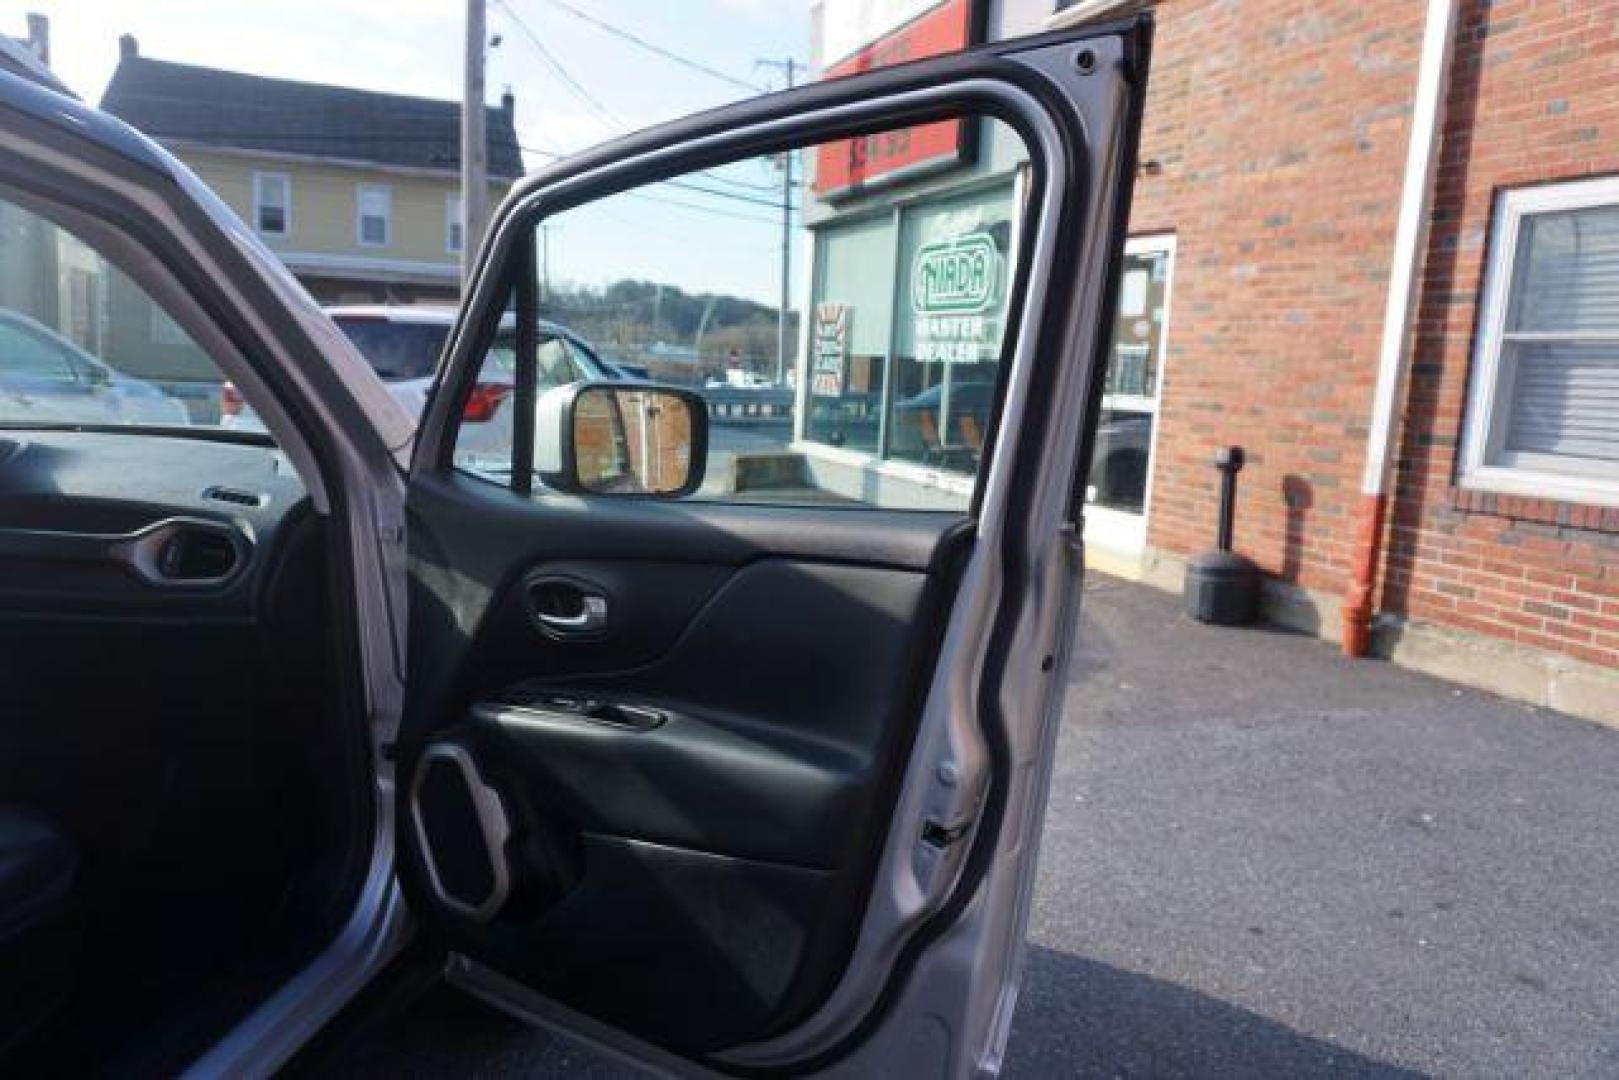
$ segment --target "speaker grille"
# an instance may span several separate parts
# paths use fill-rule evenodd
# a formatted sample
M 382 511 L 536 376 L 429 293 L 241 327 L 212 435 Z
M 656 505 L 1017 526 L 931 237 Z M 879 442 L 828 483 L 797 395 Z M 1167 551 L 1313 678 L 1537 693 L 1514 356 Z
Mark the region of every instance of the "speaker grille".
M 511 885 L 505 846 L 512 833 L 499 796 L 483 779 L 469 749 L 451 742 L 429 746 L 418 764 L 412 790 L 411 814 L 432 886 L 441 902 L 479 920 L 491 919 L 507 901 Z
M 427 772 L 420 787 L 421 812 L 440 882 L 446 893 L 469 907 L 479 907 L 487 901 L 495 886 L 495 871 L 488 854 L 472 793 L 459 768 L 445 759 L 432 759 L 423 765 Z

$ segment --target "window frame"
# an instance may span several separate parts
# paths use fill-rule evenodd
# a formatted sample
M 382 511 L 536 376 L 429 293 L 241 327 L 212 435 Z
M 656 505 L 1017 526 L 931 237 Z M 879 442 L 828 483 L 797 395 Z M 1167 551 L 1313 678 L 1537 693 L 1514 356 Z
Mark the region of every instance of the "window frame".
M 1619 175 L 1504 190 L 1498 193 L 1485 268 L 1458 464 L 1458 485 L 1464 489 L 1607 506 L 1619 506 L 1619 464 L 1605 477 L 1600 463 L 1588 470 L 1570 469 L 1554 455 L 1522 455 L 1519 459 L 1503 462 L 1498 458 L 1511 406 L 1510 369 L 1503 357 L 1517 263 L 1518 242 L 1525 219 L 1551 213 L 1619 206 Z M 1580 339 L 1608 340 L 1613 334 L 1579 334 Z
M 388 248 L 392 242 L 392 186 L 388 184 L 369 182 L 360 182 L 355 185 L 355 236 L 357 245 L 369 248 Z M 364 233 L 364 220 L 368 216 L 365 207 L 365 198 L 368 193 L 381 195 L 383 212 L 379 216 L 383 224 L 383 239 L 379 242 L 366 240 Z
M 286 172 L 256 170 L 253 174 L 253 229 L 258 235 L 282 238 L 289 236 L 292 230 L 292 189 L 291 174 Z M 261 213 L 262 209 L 272 204 L 265 197 L 265 183 L 272 180 L 281 182 L 284 201 L 280 207 L 283 218 L 283 227 L 279 230 L 264 229 Z
M 456 192 L 448 192 L 445 197 L 445 246 L 446 254 L 458 256 L 464 252 L 464 235 L 460 244 L 454 242 L 459 228 L 462 224 L 462 196 Z

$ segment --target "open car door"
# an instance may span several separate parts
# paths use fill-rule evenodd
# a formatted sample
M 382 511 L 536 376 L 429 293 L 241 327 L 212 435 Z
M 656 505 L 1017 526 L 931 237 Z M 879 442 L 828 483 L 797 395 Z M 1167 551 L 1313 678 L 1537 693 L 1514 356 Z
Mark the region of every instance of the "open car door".
M 1147 68 L 1150 22 L 1144 19 L 1013 41 L 776 94 L 650 130 L 569 160 L 520 184 L 497 213 L 419 437 L 407 502 L 410 579 L 409 698 L 398 744 L 402 881 L 415 919 L 448 948 L 451 980 L 487 1000 L 665 1069 L 750 1074 L 826 1071 L 956 1075 L 996 1070 L 1008 1031 L 1080 588 L 1082 487 L 1097 419 Z M 749 162 L 783 162 L 803 165 L 799 353 L 794 390 L 733 383 L 697 394 L 630 383 L 568 383 L 560 325 L 607 355 L 631 349 L 665 383 L 683 358 L 668 346 L 674 298 L 710 293 L 688 360 L 746 362 L 748 324 L 712 295 L 747 289 L 748 206 L 693 226 L 715 191 L 746 192 Z M 765 213 L 763 295 L 773 296 L 777 219 Z

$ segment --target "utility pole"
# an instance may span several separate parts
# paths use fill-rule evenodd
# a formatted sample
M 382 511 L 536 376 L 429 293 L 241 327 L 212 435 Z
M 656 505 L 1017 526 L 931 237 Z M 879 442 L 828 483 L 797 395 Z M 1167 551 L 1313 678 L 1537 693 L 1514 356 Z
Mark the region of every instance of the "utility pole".
M 468 281 L 485 226 L 487 194 L 487 160 L 486 117 L 484 108 L 485 84 L 486 14 L 484 0 L 467 0 L 465 35 L 464 83 L 461 124 L 461 162 L 462 228 L 461 273 L 464 290 Z
M 778 386 L 785 385 L 785 372 L 790 340 L 789 314 L 791 298 L 790 291 L 793 172 L 794 152 L 789 149 L 782 153 L 782 189 L 781 204 L 782 222 L 780 299 L 778 315 L 778 352 L 775 381 Z M 795 76 L 800 67 L 792 57 L 779 61 L 758 61 L 759 65 L 779 69 L 785 74 L 785 88 L 790 89 L 795 86 Z

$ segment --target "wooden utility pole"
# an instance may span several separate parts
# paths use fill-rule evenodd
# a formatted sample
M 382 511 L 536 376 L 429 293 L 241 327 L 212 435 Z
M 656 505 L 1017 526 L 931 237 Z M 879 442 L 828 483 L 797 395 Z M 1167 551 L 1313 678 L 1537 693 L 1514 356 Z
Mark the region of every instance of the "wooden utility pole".
M 789 319 L 791 299 L 790 277 L 791 265 L 793 169 L 794 152 L 789 149 L 782 153 L 782 185 L 781 208 L 782 217 L 780 298 L 778 316 L 778 351 L 775 380 L 777 386 L 785 385 L 785 372 L 791 337 Z M 789 57 L 782 61 L 759 61 L 762 66 L 781 68 L 785 77 L 785 87 L 790 90 L 795 84 L 795 76 L 799 66 L 793 58 Z
M 485 54 L 487 42 L 485 0 L 467 0 L 464 76 L 461 133 L 461 221 L 462 227 L 461 278 L 465 290 L 483 234 L 487 213 L 487 151 L 485 99 Z

